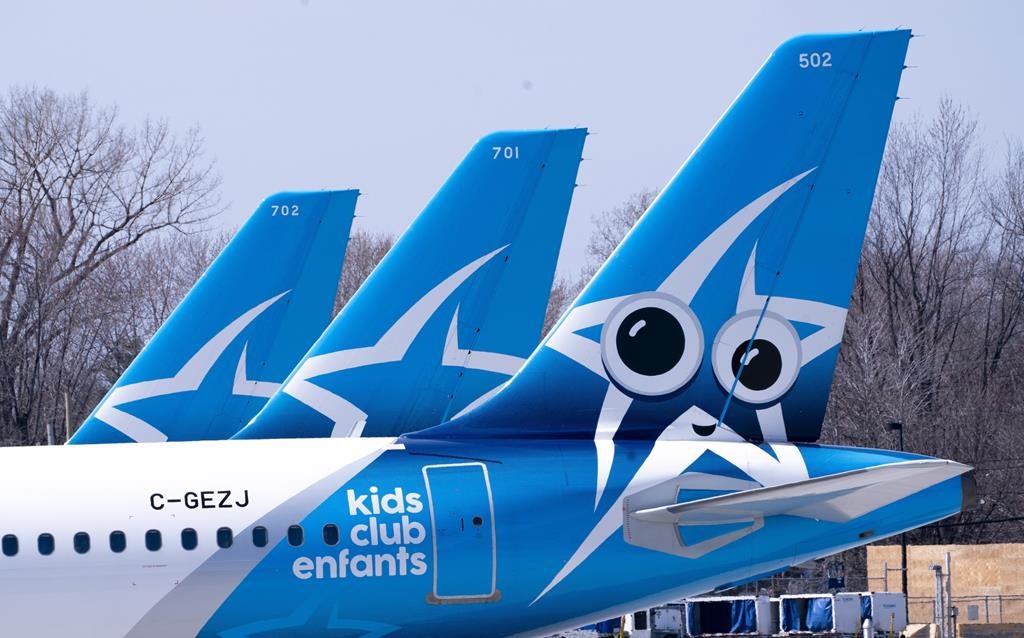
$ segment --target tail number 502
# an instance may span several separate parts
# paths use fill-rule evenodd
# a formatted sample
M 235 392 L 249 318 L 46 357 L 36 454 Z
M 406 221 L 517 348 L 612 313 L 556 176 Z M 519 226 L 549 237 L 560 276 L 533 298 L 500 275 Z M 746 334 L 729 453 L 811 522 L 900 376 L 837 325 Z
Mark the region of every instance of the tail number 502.
M 832 67 L 832 53 L 827 51 L 823 52 L 799 53 L 799 66 L 802 68 L 811 68 Z

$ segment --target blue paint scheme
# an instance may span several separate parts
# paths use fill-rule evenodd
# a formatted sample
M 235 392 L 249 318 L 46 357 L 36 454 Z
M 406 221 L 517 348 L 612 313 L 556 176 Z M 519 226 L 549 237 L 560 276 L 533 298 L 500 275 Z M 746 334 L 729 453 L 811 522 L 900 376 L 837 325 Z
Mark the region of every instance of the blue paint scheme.
M 169 440 L 221 439 L 230 437 L 266 404 L 266 396 L 240 395 L 232 390 L 243 348 L 246 360 L 246 379 L 280 384 L 330 320 L 358 194 L 356 190 L 312 192 L 281 192 L 265 199 L 109 391 L 104 400 L 71 438 L 71 444 L 125 442 L 134 440 L 97 417 L 100 409 L 127 386 L 173 377 L 215 336 L 250 310 L 280 295 L 252 319 L 216 356 L 210 369 L 197 371 L 201 378 L 196 389 L 168 392 L 119 404 L 119 409 L 152 425 Z
M 651 439 L 690 406 L 700 407 L 718 425 L 724 424 L 747 439 L 813 441 L 818 439 L 871 202 L 910 32 L 900 31 L 800 36 L 779 47 L 587 286 L 557 327 L 508 386 L 480 408 L 424 436 L 486 437 L 591 438 L 609 385 L 601 364 L 588 370 L 586 357 L 571 357 L 553 346 L 574 339 L 596 349 L 610 300 L 651 291 L 666 292 L 692 309 L 702 329 L 704 348 L 696 374 L 682 388 L 655 396 L 642 396 L 619 387 L 631 400 L 615 439 Z M 743 400 L 715 377 L 712 354 L 721 327 L 741 309 L 743 284 L 757 294 L 746 306 L 759 321 L 771 314 L 790 321 L 805 350 L 797 380 L 777 399 L 760 404 Z M 788 185 L 764 211 L 710 256 L 701 253 L 739 212 L 782 185 Z M 828 52 L 831 66 L 803 68 L 799 55 Z M 772 416 L 757 411 L 778 407 L 785 425 L 770 433 L 759 421 Z M 816 336 L 832 339 L 819 354 L 807 344 Z M 686 276 L 672 283 L 669 278 L 679 267 Z M 551 391 L 552 387 L 573 388 L 573 393 Z M 753 260 L 753 277 L 745 271 Z
M 581 625 L 665 600 L 705 592 L 725 584 L 875 540 L 958 512 L 961 506 L 961 479 L 948 480 L 848 523 L 828 523 L 790 516 L 771 517 L 760 531 L 695 560 L 631 546 L 618 530 L 578 569 L 537 602 L 533 601 L 600 517 L 592 508 L 594 447 L 586 442 L 564 441 L 538 445 L 520 441 L 451 442 L 406 440 L 406 449 L 387 452 L 301 520 L 308 533 L 302 548 L 280 543 L 258 565 L 220 607 L 201 632 L 205 636 L 320 636 L 328 627 L 349 628 L 355 636 L 363 623 L 392 626 L 387 636 L 456 636 L 509 635 L 560 624 Z M 423 466 L 469 462 L 476 458 L 487 470 L 493 494 L 497 547 L 497 600 L 443 605 L 434 600 L 431 526 L 429 510 L 381 515 L 350 514 L 348 490 L 360 495 L 371 492 L 426 495 Z M 393 557 L 402 552 L 424 554 L 429 569 L 419 574 L 393 575 L 354 576 L 350 562 L 344 578 L 317 578 L 315 567 L 304 580 L 292 571 L 297 558 L 323 556 L 387 554 Z M 798 451 L 809 467 L 863 467 L 924 457 L 893 452 L 803 445 Z M 352 541 L 352 530 L 370 520 L 390 525 L 406 520 L 423 528 L 427 535 L 423 542 L 366 547 Z M 330 522 L 341 528 L 341 544 L 325 546 L 317 531 Z M 641 442 L 624 442 L 620 454 L 645 456 L 648 448 Z M 458 480 L 441 487 L 432 479 L 432 488 L 458 494 Z M 488 565 L 460 566 L 475 575 L 487 573 Z M 457 564 L 438 559 L 441 572 Z M 626 485 L 621 480 L 608 488 L 620 492 Z M 677 446 L 700 446 L 700 442 L 673 442 Z M 272 626 L 277 630 L 264 633 L 255 628 Z M 309 611 L 294 619 L 297 609 Z
M 768 515 L 761 525 L 677 525 L 677 538 L 730 539 L 693 557 L 631 544 L 624 527 L 626 499 L 663 484 L 653 482 L 652 467 L 671 482 L 678 476 L 699 478 L 703 487 L 675 491 L 677 502 L 735 491 L 744 481 L 755 485 L 794 483 L 847 471 L 924 458 L 895 452 L 761 442 L 818 438 L 871 198 L 910 34 L 908 31 L 804 36 L 783 43 L 575 302 L 554 332 L 498 395 L 468 415 L 404 437 L 405 449 L 388 451 L 303 518 L 309 530 L 336 521 L 343 530 L 341 547 L 278 545 L 255 567 L 204 627 L 204 635 L 246 634 L 253 622 L 286 619 L 302 606 L 315 610 L 312 617 L 355 628 L 359 622 L 395 624 L 386 636 L 543 635 L 544 632 L 586 623 L 687 595 L 723 588 L 958 513 L 970 480 L 950 477 L 845 522 L 818 520 L 814 516 Z M 436 542 L 443 552 L 458 544 L 480 550 L 447 523 L 442 536 L 398 547 L 352 543 L 351 531 L 372 517 L 351 510 L 351 494 L 425 492 L 423 465 L 479 463 L 485 466 L 492 490 L 497 569 L 495 597 L 461 604 L 437 604 L 433 582 L 453 568 L 464 583 L 487 578 L 481 560 L 447 563 L 443 555 L 425 571 L 363 574 L 377 558 L 357 558 L 367 552 L 429 556 Z M 642 332 L 652 314 L 626 336 L 607 330 L 618 309 L 628 306 L 635 294 L 680 311 L 674 316 L 681 327 L 691 312 L 704 339 L 691 377 L 659 394 L 631 387 L 636 378 L 617 376 L 607 349 Z M 751 310 L 754 319 L 737 340 L 791 338 L 799 360 L 794 380 L 779 396 L 758 404 L 715 375 L 716 342 L 737 346 L 726 331 L 729 319 Z M 470 486 L 457 481 L 432 486 L 459 504 L 447 516 L 463 520 L 466 503 L 483 502 Z M 313 635 L 326 627 L 319 621 L 275 625 L 279 632 L 259 635 Z M 389 515 L 440 535 L 426 511 Z M 771 349 L 760 343 L 737 351 L 744 366 Z M 343 555 L 349 568 L 345 577 L 321 578 Z M 641 365 L 658 365 L 659 352 L 648 353 Z M 803 53 L 830 64 L 802 65 Z M 691 348 L 698 334 L 681 329 Z
M 201 596 L 201 636 L 539 636 L 683 597 L 723 588 L 947 517 L 969 506 L 971 479 L 956 475 L 968 468 L 950 463 L 924 463 L 936 479 L 915 473 L 913 482 L 857 483 L 862 478 L 893 476 L 893 470 L 853 472 L 901 462 L 920 469 L 925 457 L 882 450 L 840 448 L 809 443 L 818 438 L 868 209 L 910 32 L 802 36 L 782 44 L 508 387 L 467 415 L 397 439 L 380 440 L 351 476 L 341 468 L 284 500 L 252 524 L 272 526 L 271 538 L 281 538 L 287 524 L 302 523 L 306 542 L 296 548 L 284 540 L 261 550 L 238 546 L 218 552 L 180 582 L 180 600 Z M 485 259 L 474 277 L 444 295 L 411 340 L 405 357 L 316 379 L 315 387 L 342 393 L 358 405 L 381 405 L 381 424 L 367 423 L 367 430 L 396 432 L 413 424 L 439 421 L 469 401 L 438 365 L 456 307 L 460 307 L 459 347 L 499 349 L 503 344 L 484 340 L 517 326 L 470 294 L 506 285 L 500 272 L 512 271 Z M 393 251 L 301 366 L 340 349 L 376 356 L 371 347 L 442 279 L 490 251 L 511 256 L 523 248 L 500 233 L 492 243 L 456 242 L 428 265 Z M 737 349 L 735 375 L 750 382 L 742 392 L 715 376 L 715 343 L 732 348 L 756 337 L 790 347 L 797 358 L 795 378 L 778 397 L 757 404 L 747 392 L 758 384 L 740 365 L 761 371 L 773 350 L 766 344 Z M 681 361 L 695 351 L 692 374 L 660 394 L 629 386 L 663 372 L 622 376 L 609 348 L 659 330 L 654 349 L 629 360 L 645 371 L 675 345 Z M 328 433 L 334 426 L 295 402 L 278 396 L 254 424 L 267 417 L 266 435 Z M 626 334 L 607 326 L 637 298 L 672 316 L 684 339 L 657 313 L 645 314 Z M 565 171 L 574 171 L 583 132 L 534 133 L 517 144 L 546 140 L 555 146 L 566 135 Z M 451 232 L 421 230 L 447 199 L 443 191 L 405 236 L 420 241 L 450 241 Z M 716 504 L 695 500 L 738 492 L 765 509 L 716 511 Z M 173 594 L 144 613 L 152 628 L 180 611 Z M 457 226 L 472 238 L 488 224 L 465 212 Z M 660 525 L 671 545 L 659 546 L 643 526 Z M 329 545 L 321 533 L 325 525 L 337 525 L 341 542 Z M 483 141 L 484 148 L 511 144 L 523 133 Z M 416 386 L 425 404 L 410 402 L 406 384 L 431 380 Z M 718 334 L 724 325 L 741 325 L 740 337 Z M 703 511 L 710 519 L 658 518 Z M 440 398 L 422 388 L 443 388 Z M 801 64 L 813 51 L 817 64 Z
M 498 132 L 479 141 L 308 353 L 285 387 L 236 438 L 295 438 L 349 435 L 361 419 L 363 436 L 395 435 L 441 423 L 508 379 L 538 343 L 586 132 L 585 129 Z M 315 358 L 373 346 L 454 273 L 489 254 L 458 286 L 440 297 L 421 320 L 398 331 L 408 349 L 398 355 L 317 372 L 308 382 L 354 405 L 353 415 L 340 423 L 289 393 L 294 378 Z M 450 328 L 457 316 L 457 340 L 448 346 L 473 353 L 442 361 Z M 477 364 L 480 357 L 494 352 L 513 364 L 500 371 Z M 334 431 L 337 423 L 345 432 Z

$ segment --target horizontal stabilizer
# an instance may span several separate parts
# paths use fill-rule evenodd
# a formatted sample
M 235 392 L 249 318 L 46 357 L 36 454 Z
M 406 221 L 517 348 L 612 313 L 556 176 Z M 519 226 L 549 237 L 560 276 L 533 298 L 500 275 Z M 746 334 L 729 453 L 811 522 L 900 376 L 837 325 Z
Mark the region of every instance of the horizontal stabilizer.
M 779 485 L 744 490 L 661 506 L 652 506 L 654 498 L 663 498 L 668 494 L 683 494 L 680 483 L 687 475 L 666 482 L 665 487 L 658 485 L 631 496 L 624 501 L 626 520 L 624 528 L 627 542 L 650 549 L 695 558 L 735 541 L 763 527 L 765 517 L 786 515 L 838 523 L 847 522 L 899 501 L 913 494 L 970 471 L 970 467 L 950 461 L 929 459 L 901 462 L 860 469 Z M 700 536 L 705 539 L 694 544 L 686 540 Z M 717 490 L 724 491 L 734 488 L 724 483 Z M 722 476 L 723 481 L 735 481 Z
M 651 522 L 703 525 L 749 521 L 753 517 L 788 515 L 834 522 L 846 522 L 904 498 L 931 486 L 969 471 L 968 466 L 946 460 L 916 460 L 854 470 L 777 486 L 765 487 L 632 512 L 632 517 Z

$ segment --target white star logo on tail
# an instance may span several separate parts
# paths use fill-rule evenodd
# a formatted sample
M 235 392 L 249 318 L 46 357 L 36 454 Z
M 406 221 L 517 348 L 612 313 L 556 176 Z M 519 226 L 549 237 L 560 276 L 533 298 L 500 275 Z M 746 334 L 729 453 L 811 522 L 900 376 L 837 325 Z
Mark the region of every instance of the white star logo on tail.
M 121 405 L 148 398 L 197 390 L 216 362 L 237 336 L 259 316 L 287 293 L 285 291 L 258 304 L 235 319 L 201 347 L 172 377 L 134 383 L 118 387 L 111 391 L 96 409 L 94 416 L 137 442 L 167 441 L 168 436 L 146 421 L 120 409 Z M 245 348 L 243 350 L 236 373 L 233 392 L 239 395 L 264 396 L 270 385 L 278 385 L 267 382 L 247 380 L 245 373 Z
M 348 400 L 314 383 L 312 379 L 319 376 L 361 367 L 400 361 L 428 321 L 448 298 L 467 280 L 483 266 L 509 246 L 505 245 L 470 262 L 443 280 L 414 304 L 371 346 L 338 351 L 310 357 L 302 362 L 281 390 L 333 421 L 332 437 L 358 436 L 368 417 L 367 413 Z M 511 376 L 523 363 L 524 359 L 505 354 L 464 350 L 459 348 L 457 334 L 458 309 L 449 328 L 442 358 L 442 365 L 497 372 Z M 462 411 L 467 410 L 490 394 L 488 393 Z
M 749 458 L 735 458 L 734 446 L 721 446 L 722 441 L 744 442 L 743 438 L 700 407 L 693 405 L 676 419 L 659 437 L 650 455 L 575 553 L 534 601 L 538 600 L 571 573 L 622 525 L 622 502 L 625 497 L 649 486 L 652 476 L 664 476 L 666 463 L 682 472 L 706 450 L 711 450 L 740 467 L 747 463 L 747 473 L 764 485 L 776 484 L 781 481 L 807 479 L 807 471 L 799 452 L 793 445 L 785 444 L 786 432 L 780 403 L 755 411 L 763 434 L 775 456 L 752 445 Z M 744 206 L 701 242 L 664 280 L 656 291 L 671 295 L 689 305 L 727 251 L 745 230 L 780 197 L 814 170 L 810 169 L 778 185 Z M 564 320 L 545 344 L 608 381 L 601 355 L 601 344 L 577 333 L 581 330 L 603 324 L 614 309 L 631 294 L 577 306 Z M 802 366 L 840 343 L 846 312 L 844 308 L 807 300 L 771 297 L 771 311 L 798 321 L 818 325 L 821 329 L 801 340 Z M 614 437 L 634 399 L 609 381 L 595 429 L 594 440 L 597 459 L 594 510 L 598 508 L 609 478 L 615 454 Z M 754 292 L 754 255 L 753 251 L 746 266 L 737 304 L 737 311 L 763 308 L 769 299 Z M 674 439 L 700 440 L 706 443 L 684 458 L 673 456 L 679 450 L 667 451 L 661 442 Z M 694 426 L 718 425 L 712 437 L 695 437 Z

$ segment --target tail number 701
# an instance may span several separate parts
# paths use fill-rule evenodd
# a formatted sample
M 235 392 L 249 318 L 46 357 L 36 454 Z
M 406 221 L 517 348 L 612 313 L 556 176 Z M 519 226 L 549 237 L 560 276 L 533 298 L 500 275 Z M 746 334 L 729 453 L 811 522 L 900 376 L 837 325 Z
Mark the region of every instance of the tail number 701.
M 519 159 L 519 146 L 495 146 L 491 149 L 494 154 L 492 159 L 504 159 L 508 160 L 513 159 Z

